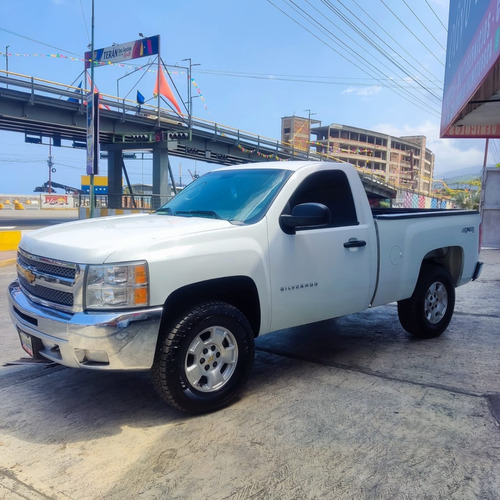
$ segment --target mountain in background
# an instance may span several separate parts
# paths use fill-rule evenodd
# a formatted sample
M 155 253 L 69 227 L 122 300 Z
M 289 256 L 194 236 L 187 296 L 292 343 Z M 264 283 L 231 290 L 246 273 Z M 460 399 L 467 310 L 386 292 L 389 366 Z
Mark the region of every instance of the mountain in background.
M 446 181 L 447 183 L 462 182 L 475 178 L 482 176 L 482 166 L 472 166 L 464 168 L 450 171 L 443 173 L 438 170 L 434 172 L 434 179 L 440 179 Z

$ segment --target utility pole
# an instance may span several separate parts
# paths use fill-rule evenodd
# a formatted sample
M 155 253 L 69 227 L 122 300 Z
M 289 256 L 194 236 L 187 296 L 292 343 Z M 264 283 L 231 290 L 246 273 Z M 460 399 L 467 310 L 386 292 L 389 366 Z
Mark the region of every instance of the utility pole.
M 92 104 L 93 122 L 95 118 L 97 113 L 95 108 L 94 97 L 94 29 L 95 25 L 94 20 L 94 0 L 92 0 L 91 9 L 91 59 L 90 63 L 91 73 L 90 77 L 91 81 L 91 88 L 90 90 L 92 98 Z M 89 185 L 90 195 L 89 199 L 90 205 L 90 218 L 93 218 L 95 214 L 95 205 L 94 182 L 94 165 L 97 160 L 93 159 L 91 171 L 89 175 Z M 93 141 L 99 141 L 99 131 L 97 131 L 97 136 L 98 137 L 94 136 Z
M 8 50 L 10 46 L 8 45 L 7 45 L 5 50 L 6 66 L 6 77 L 10 76 L 8 74 L 9 69 L 8 64 Z M 6 88 L 8 88 L 8 84 L 6 84 Z
M 162 80 L 160 79 L 161 75 L 162 68 L 161 65 L 161 53 L 160 42 L 158 45 L 158 53 L 157 82 L 157 93 L 158 91 L 157 98 L 157 128 L 160 129 L 161 125 L 160 115 L 161 93 L 161 82 Z
M 309 109 L 304 110 L 308 112 L 308 132 L 307 151 L 307 157 L 309 160 L 310 152 L 310 147 L 311 129 L 311 117 L 312 115 L 316 115 L 316 113 L 311 113 L 311 110 Z
M 489 138 L 486 138 L 484 154 L 483 166 L 482 171 L 481 190 L 480 195 L 480 204 L 479 209 L 481 216 L 481 220 L 483 220 L 484 207 L 485 201 L 486 182 L 487 174 L 486 176 L 487 163 L 489 144 Z
M 47 162 L 49 170 L 49 175 L 48 180 L 49 184 L 48 189 L 49 194 L 53 193 L 52 192 L 51 181 L 51 177 L 53 165 L 51 149 L 52 143 L 52 138 L 50 138 L 49 141 L 49 156 Z

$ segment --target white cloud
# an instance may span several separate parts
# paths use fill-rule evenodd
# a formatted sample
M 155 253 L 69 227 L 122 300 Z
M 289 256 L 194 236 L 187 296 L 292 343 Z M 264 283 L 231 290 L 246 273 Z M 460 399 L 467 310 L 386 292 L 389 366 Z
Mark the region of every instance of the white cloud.
M 343 94 L 352 94 L 356 96 L 366 96 L 378 94 L 382 89 L 382 87 L 378 86 L 369 86 L 365 87 L 350 87 L 346 89 L 341 92 Z
M 401 127 L 383 123 L 375 125 L 372 129 L 384 133 L 398 137 L 402 136 L 423 135 L 427 137 L 427 148 L 431 150 L 435 155 L 435 177 L 438 178 L 450 172 L 468 168 L 477 168 L 481 169 L 484 159 L 484 139 L 441 139 L 439 136 L 439 124 L 431 121 L 427 121 L 417 125 L 411 125 L 407 124 Z

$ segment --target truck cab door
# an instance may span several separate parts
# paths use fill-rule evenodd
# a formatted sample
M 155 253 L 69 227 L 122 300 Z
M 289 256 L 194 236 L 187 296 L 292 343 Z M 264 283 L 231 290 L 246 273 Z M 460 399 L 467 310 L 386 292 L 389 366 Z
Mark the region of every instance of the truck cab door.
M 345 173 L 340 170 L 322 170 L 311 174 L 302 181 L 287 202 L 277 220 L 270 221 L 272 238 L 269 242 L 272 297 L 272 330 L 310 323 L 364 310 L 368 307 L 375 287 L 377 255 L 376 235 L 372 220 L 361 223 L 358 218 L 349 182 Z M 330 216 L 328 221 L 308 224 L 308 208 L 312 208 L 313 217 L 319 213 L 314 207 L 328 210 Z M 300 222 L 294 229 L 290 229 L 284 221 Z M 294 217 L 294 213 L 301 215 L 306 214 L 306 218 Z

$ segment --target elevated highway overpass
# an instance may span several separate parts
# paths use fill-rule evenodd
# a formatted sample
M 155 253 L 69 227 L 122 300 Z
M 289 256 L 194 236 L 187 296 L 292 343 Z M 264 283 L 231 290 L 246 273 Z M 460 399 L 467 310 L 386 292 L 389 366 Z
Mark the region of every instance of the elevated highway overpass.
M 167 109 L 146 105 L 140 106 L 132 101 L 101 93 L 100 126 L 99 139 L 101 151 L 108 152 L 108 195 L 110 208 L 121 208 L 122 174 L 124 169 L 123 152 L 128 150 L 153 151 L 152 179 L 154 193 L 159 195 L 157 205 L 172 192 L 168 181 L 170 168 L 169 156 L 188 158 L 221 165 L 231 165 L 257 161 L 314 159 L 336 161 L 335 157 L 328 157 L 294 147 L 290 144 L 186 115 L 179 115 Z M 87 124 L 86 117 L 86 91 L 80 88 L 0 70 L 0 130 L 24 133 L 27 142 L 42 143 L 44 139 L 50 139 L 54 146 L 86 147 Z M 359 172 L 366 191 L 378 197 L 394 198 L 397 189 L 379 178 Z

